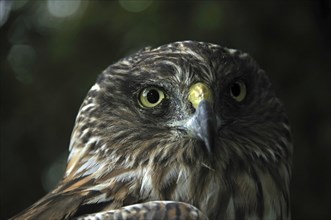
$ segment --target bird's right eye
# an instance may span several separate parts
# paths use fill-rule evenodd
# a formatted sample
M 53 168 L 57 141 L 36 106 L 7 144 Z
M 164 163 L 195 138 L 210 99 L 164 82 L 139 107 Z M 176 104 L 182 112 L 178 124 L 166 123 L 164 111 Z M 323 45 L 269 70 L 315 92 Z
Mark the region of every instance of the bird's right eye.
M 246 85 L 243 81 L 239 80 L 232 84 L 232 86 L 230 88 L 230 94 L 232 98 L 238 102 L 240 102 L 244 100 L 246 96 L 247 92 Z
M 154 87 L 147 87 L 149 88 L 145 88 L 140 92 L 139 99 L 139 104 L 144 108 L 151 108 L 155 107 L 160 104 L 165 97 L 165 95 L 164 91 L 158 88 Z

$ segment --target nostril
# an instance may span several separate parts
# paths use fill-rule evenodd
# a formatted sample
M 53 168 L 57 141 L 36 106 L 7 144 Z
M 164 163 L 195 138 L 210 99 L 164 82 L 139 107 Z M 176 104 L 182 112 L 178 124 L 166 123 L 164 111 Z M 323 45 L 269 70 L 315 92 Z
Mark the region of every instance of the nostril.
M 177 130 L 178 133 L 180 133 L 180 135 L 188 135 L 188 133 L 186 129 L 184 128 L 178 127 Z
M 189 102 L 188 113 L 191 115 L 195 113 L 196 111 L 196 110 L 191 102 Z

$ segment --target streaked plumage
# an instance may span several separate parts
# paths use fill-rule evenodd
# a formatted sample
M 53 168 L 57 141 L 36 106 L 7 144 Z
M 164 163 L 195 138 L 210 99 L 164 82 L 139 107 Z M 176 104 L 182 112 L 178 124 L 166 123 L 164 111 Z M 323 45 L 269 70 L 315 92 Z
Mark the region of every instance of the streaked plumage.
M 108 67 L 99 77 L 96 83 L 88 93 L 78 113 L 70 144 L 70 153 L 65 174 L 62 180 L 55 189 L 15 218 L 34 219 L 65 219 L 88 215 L 92 218 L 97 213 L 105 218 L 115 212 L 125 217 L 125 210 L 137 210 L 137 216 L 146 212 L 152 216 L 160 211 L 182 219 L 189 218 L 187 213 L 197 213 L 210 219 L 290 219 L 289 189 L 292 149 L 288 120 L 283 107 L 277 99 L 266 75 L 248 54 L 207 43 L 188 41 L 165 45 L 154 49 L 146 48 Z M 173 215 L 172 210 L 194 210 L 182 213 Z M 165 208 L 167 203 L 173 204 L 174 209 Z

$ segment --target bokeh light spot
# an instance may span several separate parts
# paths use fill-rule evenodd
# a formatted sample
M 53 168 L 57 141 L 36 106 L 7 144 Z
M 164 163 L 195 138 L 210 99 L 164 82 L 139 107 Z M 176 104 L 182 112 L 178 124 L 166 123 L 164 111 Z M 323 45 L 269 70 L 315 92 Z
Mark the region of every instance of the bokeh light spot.
M 1 0 L 0 3 L 0 27 L 6 22 L 9 16 L 10 10 L 11 10 L 11 6 L 12 2 L 4 0 Z
M 67 158 L 68 156 L 67 152 L 66 152 L 62 154 L 51 164 L 43 172 L 41 179 L 44 190 L 48 192 L 52 190 L 61 179 L 63 176 L 64 170 L 65 172 Z
M 141 12 L 146 9 L 151 5 L 152 1 L 153 0 L 119 0 L 119 5 L 120 3 L 121 7 L 130 12 Z
M 7 58 L 10 65 L 15 74 L 16 79 L 23 83 L 27 84 L 32 82 L 33 80 L 33 67 L 35 63 L 36 59 L 36 53 L 34 49 L 31 46 L 27 45 L 14 45 L 10 50 L 10 51 Z
M 56 17 L 65 17 L 70 16 L 76 13 L 78 10 L 81 4 L 81 1 L 79 0 L 68 0 L 64 1 L 54 0 L 48 0 L 47 3 L 48 10 L 50 13 L 52 15 Z

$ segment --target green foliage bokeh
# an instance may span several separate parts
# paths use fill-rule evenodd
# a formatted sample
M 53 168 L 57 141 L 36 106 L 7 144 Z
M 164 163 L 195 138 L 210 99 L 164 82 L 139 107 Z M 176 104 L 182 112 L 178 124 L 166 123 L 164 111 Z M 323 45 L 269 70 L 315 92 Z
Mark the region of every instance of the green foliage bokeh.
M 1 136 L 1 196 L 0 219 L 8 218 L 30 205 L 52 188 L 62 176 L 67 155 L 71 132 L 78 109 L 88 90 L 93 84 L 98 74 L 109 65 L 117 60 L 146 46 L 156 46 L 175 41 L 184 40 L 206 41 L 245 51 L 251 54 L 269 75 L 279 96 L 286 106 L 292 126 L 294 147 L 293 175 L 292 184 L 292 211 L 293 219 L 327 219 L 330 215 L 328 204 L 331 204 L 330 182 L 331 149 L 330 99 L 331 72 L 330 65 L 331 39 L 330 6 L 327 1 L 261 1 L 245 3 L 241 1 L 89 1 L 39 1 L 17 0 L 2 8 L 0 16 L 0 36 Z M 63 8 L 62 2 L 70 4 Z

